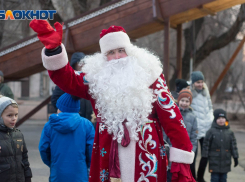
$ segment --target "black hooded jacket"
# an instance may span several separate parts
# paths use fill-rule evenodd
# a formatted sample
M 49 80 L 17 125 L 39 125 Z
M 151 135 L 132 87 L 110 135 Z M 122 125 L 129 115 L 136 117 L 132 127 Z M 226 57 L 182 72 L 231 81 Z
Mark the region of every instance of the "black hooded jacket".
M 229 172 L 231 170 L 230 165 L 231 167 L 231 156 L 234 158 L 238 158 L 238 151 L 236 141 L 234 134 L 230 129 L 228 122 L 227 121 L 227 125 L 221 126 L 217 125 L 216 120 L 214 121 L 213 121 L 211 129 L 208 130 L 205 137 L 203 145 L 202 157 L 204 157 L 208 158 L 209 162 L 209 170 L 210 172 L 223 173 Z
M 3 182 L 22 182 L 29 181 L 32 176 L 32 174 L 31 170 L 29 166 L 28 155 L 27 156 L 28 151 L 26 147 L 26 146 L 23 135 L 18 129 L 14 128 L 15 129 L 10 129 L 1 125 L 0 126 L 0 147 L 1 145 L 0 154 L 0 181 Z

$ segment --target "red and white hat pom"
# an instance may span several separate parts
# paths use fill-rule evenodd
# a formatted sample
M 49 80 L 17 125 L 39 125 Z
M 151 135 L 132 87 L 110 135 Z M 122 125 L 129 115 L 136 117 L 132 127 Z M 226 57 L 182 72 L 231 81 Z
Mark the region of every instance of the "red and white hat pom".
M 101 53 L 106 54 L 108 51 L 119 48 L 126 48 L 130 46 L 131 45 L 130 40 L 123 27 L 111 25 L 108 29 L 103 29 L 100 34 L 100 39 L 99 43 L 100 45 Z

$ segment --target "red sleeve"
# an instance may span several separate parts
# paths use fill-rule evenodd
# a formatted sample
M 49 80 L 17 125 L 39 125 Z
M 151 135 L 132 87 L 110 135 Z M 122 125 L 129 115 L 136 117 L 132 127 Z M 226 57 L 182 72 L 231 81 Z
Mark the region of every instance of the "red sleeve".
M 80 72 L 75 72 L 69 64 L 69 62 L 66 66 L 60 69 L 53 71 L 48 70 L 49 75 L 53 82 L 58 86 L 65 92 L 85 99 L 90 100 L 90 96 L 88 93 L 88 83 L 85 78 L 85 74 Z
M 174 100 L 167 87 L 165 79 L 162 74 L 156 81 L 153 85 L 153 89 L 156 96 L 155 108 L 160 122 L 165 132 L 170 139 L 172 146 L 170 149 L 170 161 L 172 161 L 171 171 L 172 175 L 171 182 L 196 182 L 192 175 L 189 164 L 193 163 L 194 156 L 194 152 L 192 152 L 192 145 L 190 140 L 185 126 L 183 120 L 182 116 L 177 106 L 174 101 Z
M 154 92 L 156 95 L 157 99 L 155 103 L 155 105 L 158 117 L 161 124 L 165 132 L 170 139 L 171 142 L 173 147 L 190 152 L 192 149 L 192 145 L 189 138 L 186 128 L 184 124 L 182 116 L 176 104 L 175 103 L 173 98 L 169 91 L 167 86 L 163 75 L 161 75 L 154 84 L 153 86 Z

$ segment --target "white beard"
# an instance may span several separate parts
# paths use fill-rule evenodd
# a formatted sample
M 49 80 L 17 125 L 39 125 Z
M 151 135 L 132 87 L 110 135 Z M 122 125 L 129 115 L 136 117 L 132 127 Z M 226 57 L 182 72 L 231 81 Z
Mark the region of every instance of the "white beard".
M 89 83 L 89 92 L 96 102 L 95 108 L 98 109 L 98 115 L 106 125 L 109 134 L 113 134 L 113 139 L 117 139 L 118 143 L 120 143 L 124 134 L 124 130 L 122 124 L 125 119 L 128 120 L 126 124 L 128 129 L 131 129 L 130 134 L 132 139 L 138 140 L 138 136 L 137 132 L 140 131 L 140 127 L 148 121 L 147 117 L 148 117 L 152 110 L 152 104 L 155 100 L 153 90 L 149 88 L 152 77 L 148 70 L 141 67 L 135 57 L 130 56 L 116 60 L 106 61 L 106 58 L 100 54 L 96 54 L 87 59 L 96 59 L 96 65 L 91 63 L 87 65 L 87 61 L 83 70 L 86 74 L 86 79 Z

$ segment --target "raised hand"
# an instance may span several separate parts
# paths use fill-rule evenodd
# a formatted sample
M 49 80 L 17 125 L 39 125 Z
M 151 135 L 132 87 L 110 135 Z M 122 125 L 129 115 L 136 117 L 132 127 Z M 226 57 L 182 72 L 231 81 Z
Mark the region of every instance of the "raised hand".
M 61 45 L 62 39 L 63 30 L 62 29 L 62 25 L 58 22 L 57 22 L 54 24 L 56 31 L 54 29 L 46 20 L 37 20 L 35 19 L 30 22 L 29 26 L 36 32 L 39 39 L 44 45 L 46 48 L 47 49 L 53 49 Z

